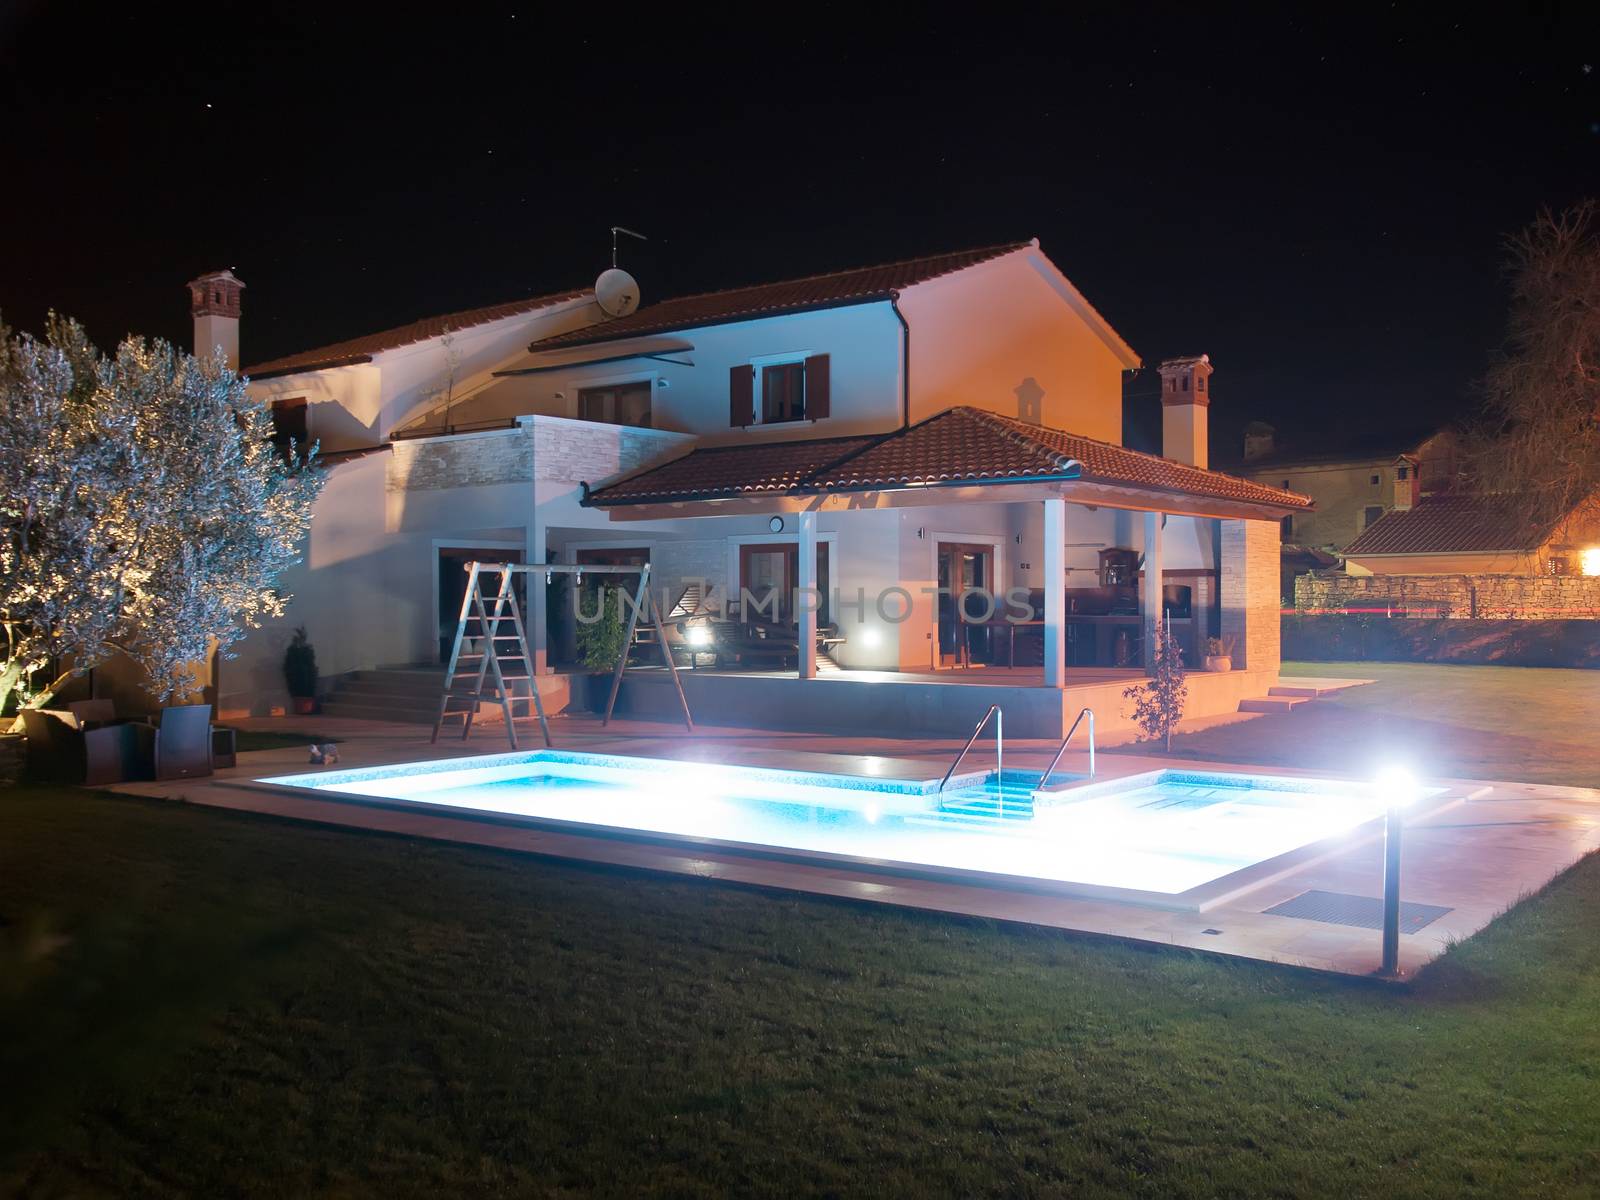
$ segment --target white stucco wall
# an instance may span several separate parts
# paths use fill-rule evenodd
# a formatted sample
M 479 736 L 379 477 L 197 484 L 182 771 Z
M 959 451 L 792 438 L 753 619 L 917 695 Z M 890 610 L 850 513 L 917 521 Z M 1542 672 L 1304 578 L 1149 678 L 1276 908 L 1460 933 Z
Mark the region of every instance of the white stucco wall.
M 463 420 L 492 419 L 530 413 L 577 417 L 579 390 L 642 381 L 652 382 L 652 427 L 695 434 L 709 443 L 839 436 L 891 430 L 901 422 L 900 326 L 888 304 L 877 303 L 790 314 L 673 333 L 695 348 L 650 359 L 641 358 L 540 371 L 535 374 L 503 377 L 477 394 L 461 410 Z M 832 414 L 826 419 L 737 429 L 729 426 L 729 370 L 757 358 L 828 353 Z M 506 365 L 511 370 L 530 360 L 525 357 Z

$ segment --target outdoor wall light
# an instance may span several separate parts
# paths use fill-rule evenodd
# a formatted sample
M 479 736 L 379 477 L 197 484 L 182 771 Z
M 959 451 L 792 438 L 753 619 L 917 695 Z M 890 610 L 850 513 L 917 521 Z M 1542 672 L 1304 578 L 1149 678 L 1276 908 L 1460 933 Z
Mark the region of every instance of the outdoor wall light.
M 869 628 L 862 631 L 860 635 L 860 640 L 863 647 L 870 649 L 875 648 L 881 644 L 882 638 L 881 634 L 877 629 Z
M 1581 572 L 1584 576 L 1600 576 L 1600 545 L 1583 549 L 1580 556 Z
M 704 626 L 697 626 L 688 630 L 687 639 L 690 645 L 699 647 L 709 645 L 712 640 L 711 630 Z

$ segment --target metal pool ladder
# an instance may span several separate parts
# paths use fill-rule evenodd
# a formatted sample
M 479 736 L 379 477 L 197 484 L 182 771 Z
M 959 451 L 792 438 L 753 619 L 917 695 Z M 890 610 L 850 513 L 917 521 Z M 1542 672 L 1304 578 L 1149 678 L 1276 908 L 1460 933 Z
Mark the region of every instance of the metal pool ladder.
M 1079 713 L 1057 751 L 1049 766 L 1041 776 L 1039 786 L 1044 787 L 1063 756 L 1073 736 L 1084 719 L 1088 717 L 1088 777 L 1092 779 L 1095 775 L 1095 716 L 1091 708 L 1085 707 Z
M 1002 762 L 1003 744 L 1003 711 L 999 704 L 992 704 L 977 725 L 965 745 L 944 775 L 937 792 L 941 795 L 949 780 L 966 756 L 992 717 L 996 718 L 996 773 L 997 781 L 1003 778 Z

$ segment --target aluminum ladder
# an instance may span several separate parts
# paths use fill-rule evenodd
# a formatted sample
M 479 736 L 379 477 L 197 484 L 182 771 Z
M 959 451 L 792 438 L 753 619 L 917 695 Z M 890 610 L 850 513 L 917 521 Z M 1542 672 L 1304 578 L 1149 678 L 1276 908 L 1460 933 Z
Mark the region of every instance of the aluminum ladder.
M 461 718 L 463 741 L 468 738 L 481 703 L 499 703 L 512 749 L 517 749 L 514 706 L 531 699 L 547 747 L 553 745 L 534 674 L 534 660 L 513 586 L 514 564 L 485 564 L 474 561 L 467 565 L 468 579 L 431 740 L 436 742 L 447 719 Z M 485 598 L 484 583 L 498 579 L 493 598 Z M 512 688 L 525 681 L 529 693 L 526 697 L 514 695 Z

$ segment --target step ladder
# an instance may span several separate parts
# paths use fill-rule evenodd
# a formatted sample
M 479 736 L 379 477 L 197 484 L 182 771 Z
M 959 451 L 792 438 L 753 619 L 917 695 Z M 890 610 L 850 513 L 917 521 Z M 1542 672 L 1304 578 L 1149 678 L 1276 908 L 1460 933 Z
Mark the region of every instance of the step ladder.
M 446 721 L 460 718 L 462 740 L 466 740 L 482 703 L 499 703 L 512 749 L 517 749 L 514 705 L 532 703 L 547 747 L 553 745 L 534 674 L 535 661 L 529 647 L 523 618 L 513 587 L 514 565 L 473 562 L 468 565 L 468 579 L 431 740 L 436 743 Z M 518 697 L 513 690 L 518 683 L 525 683 L 529 694 Z M 493 595 L 486 595 L 486 587 L 493 587 Z

